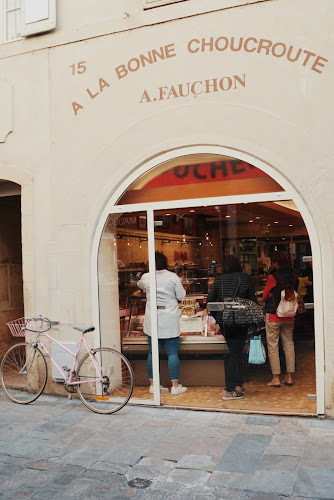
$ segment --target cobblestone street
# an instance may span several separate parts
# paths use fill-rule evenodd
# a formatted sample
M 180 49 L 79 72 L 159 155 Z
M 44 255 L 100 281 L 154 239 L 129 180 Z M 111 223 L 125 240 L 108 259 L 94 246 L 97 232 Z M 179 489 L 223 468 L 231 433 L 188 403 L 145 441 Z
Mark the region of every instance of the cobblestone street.
M 328 420 L 249 415 L 127 406 L 115 415 L 100 415 L 89 412 L 79 401 L 46 396 L 27 406 L 20 406 L 11 402 L 0 392 L 1 421 L 0 426 L 0 498 L 16 498 L 53 499 L 77 498 L 82 500 L 140 498 L 159 500 L 242 499 L 272 500 L 309 498 L 316 499 L 334 499 L 334 421 Z

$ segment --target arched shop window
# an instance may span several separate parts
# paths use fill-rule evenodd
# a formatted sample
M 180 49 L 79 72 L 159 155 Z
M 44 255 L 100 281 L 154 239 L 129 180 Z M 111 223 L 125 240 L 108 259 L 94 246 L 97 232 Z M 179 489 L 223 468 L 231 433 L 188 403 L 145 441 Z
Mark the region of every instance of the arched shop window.
M 135 398 L 146 401 L 153 397 L 148 391 L 148 380 L 146 368 L 147 338 L 143 331 L 143 324 L 146 299 L 139 291 L 137 283 L 143 273 L 148 271 L 147 264 L 153 249 L 163 252 L 168 258 L 169 270 L 178 274 L 187 291 L 186 299 L 181 305 L 183 313 L 180 324 L 181 383 L 193 389 L 179 399 L 180 404 L 188 407 L 225 408 L 219 391 L 224 384 L 223 356 L 227 353 L 224 337 L 212 319 L 204 315 L 206 296 L 217 274 L 221 272 L 223 256 L 232 254 L 239 258 L 243 271 L 249 274 L 260 301 L 271 267 L 271 256 L 278 249 L 288 253 L 292 265 L 300 276 L 301 284 L 311 268 L 304 258 L 312 253 L 306 226 L 298 208 L 274 179 L 258 168 L 242 160 L 219 155 L 198 154 L 181 157 L 162 163 L 144 174 L 128 187 L 110 213 L 101 239 L 99 255 L 99 282 L 100 322 L 102 337 L 113 331 L 113 344 L 127 355 L 134 369 L 136 378 Z M 315 392 L 314 382 L 313 319 L 311 312 L 296 326 L 295 340 L 305 339 L 296 355 L 308 360 L 312 377 L 303 389 L 301 406 L 291 399 L 285 402 L 269 399 L 267 404 L 254 396 L 247 399 L 245 408 L 267 411 L 286 411 L 298 413 L 298 408 L 303 407 L 304 412 L 315 413 L 315 402 L 307 399 L 307 395 Z M 160 382 L 169 385 L 167 362 L 163 354 L 160 358 Z M 164 404 L 177 404 L 169 395 L 160 395 Z M 202 398 L 203 386 L 208 387 L 208 398 Z M 258 384 L 266 387 L 264 379 L 271 376 L 263 372 L 263 380 Z M 111 341 L 105 337 L 104 343 Z
M 189 199 L 223 196 L 276 192 L 283 191 L 282 187 L 273 179 L 261 170 L 246 162 L 232 158 L 213 155 L 195 155 L 176 159 L 156 167 L 134 182 L 119 200 L 118 204 L 143 203 L 154 201 Z

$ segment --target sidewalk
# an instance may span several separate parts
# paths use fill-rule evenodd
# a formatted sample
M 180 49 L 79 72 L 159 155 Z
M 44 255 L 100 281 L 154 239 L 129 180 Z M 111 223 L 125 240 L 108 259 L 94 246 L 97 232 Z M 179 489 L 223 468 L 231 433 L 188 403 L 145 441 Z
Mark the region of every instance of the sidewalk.
M 27 406 L 11 403 L 0 390 L 0 498 L 66 499 L 71 498 L 83 500 L 107 499 L 188 500 L 240 499 L 273 500 L 310 498 L 315 499 L 334 499 L 334 421 L 285 417 L 261 416 L 127 406 L 115 415 L 100 415 L 90 412 L 78 401 L 46 396 Z

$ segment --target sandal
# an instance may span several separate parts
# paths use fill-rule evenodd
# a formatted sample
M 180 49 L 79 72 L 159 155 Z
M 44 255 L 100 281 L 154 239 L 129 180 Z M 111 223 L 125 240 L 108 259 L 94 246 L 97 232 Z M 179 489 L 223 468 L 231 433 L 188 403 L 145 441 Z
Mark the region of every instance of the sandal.
M 281 386 L 280 382 L 279 384 L 271 382 L 270 382 L 266 384 L 268 385 L 266 386 L 271 387 L 280 388 Z

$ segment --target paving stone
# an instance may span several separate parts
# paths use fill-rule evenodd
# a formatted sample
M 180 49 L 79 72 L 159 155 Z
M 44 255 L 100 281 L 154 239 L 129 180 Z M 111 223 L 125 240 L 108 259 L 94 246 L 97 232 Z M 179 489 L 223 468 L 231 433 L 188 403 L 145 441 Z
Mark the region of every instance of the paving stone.
M 321 439 L 325 439 L 329 438 L 333 439 L 334 437 L 334 427 L 311 427 L 309 430 L 309 437 L 316 440 Z
M 223 427 L 217 426 L 212 426 L 212 425 L 204 429 L 202 434 L 201 435 L 201 436 L 205 437 L 204 436 L 221 439 L 222 438 L 226 439 L 227 438 L 232 438 L 239 433 L 239 430 L 242 425 L 244 425 L 242 422 L 240 425 L 228 426 Z
M 216 465 L 215 470 L 219 470 L 231 472 L 237 472 L 249 474 L 254 473 L 262 458 L 263 454 L 271 439 L 271 436 L 263 435 L 254 435 L 238 434 L 233 440 L 220 461 Z
M 71 483 L 73 481 L 77 479 L 79 477 L 75 474 L 59 474 L 54 480 L 51 484 L 55 487 L 61 486 L 59 487 L 64 487 Z
M 52 499 L 53 500 L 58 496 L 58 500 L 67 498 L 65 496 L 65 489 L 59 489 L 55 490 L 54 488 L 47 487 L 45 488 L 39 489 L 33 496 L 33 500 L 48 500 Z
M 162 416 L 165 418 L 171 419 L 176 421 L 182 419 L 191 413 L 190 411 L 181 409 L 169 409 L 161 407 L 157 409 L 157 414 L 160 418 Z
M 92 484 L 91 481 L 86 481 L 81 478 L 75 480 L 71 482 L 65 490 L 56 494 L 55 496 L 50 498 L 54 498 L 57 500 L 64 500 L 64 498 L 74 498 L 79 499 L 82 495 L 86 493 L 92 488 Z
M 189 425 L 184 424 L 184 425 L 177 424 L 165 434 L 162 441 L 178 443 L 180 445 L 186 444 L 190 444 L 203 432 L 203 428 L 201 426 Z
M 60 472 L 66 474 L 74 474 L 77 476 L 79 475 L 87 469 L 84 468 L 76 465 L 66 464 L 61 463 L 59 464 L 55 464 L 53 470 L 56 472 Z
M 271 441 L 265 452 L 266 454 L 283 455 L 302 457 L 304 453 L 305 448 L 307 439 L 305 435 L 297 436 L 293 436 L 277 435 L 277 434 L 273 436 Z
M 200 414 L 196 411 L 192 411 L 194 412 L 190 412 L 181 419 L 180 423 L 182 424 L 189 425 L 193 425 L 197 426 L 206 427 L 210 425 L 216 417 L 216 414 L 213 412 L 201 412 Z
M 248 499 L 248 497 L 247 493 L 242 491 L 243 490 L 239 490 L 228 488 L 222 488 L 222 487 L 214 490 L 214 492 L 215 498 L 225 500 L 244 500 Z
M 30 498 L 36 493 L 36 489 L 31 487 L 25 487 L 27 488 L 20 489 L 17 491 L 12 493 L 11 498 L 20 499 Z
M 248 416 L 245 422 L 245 425 L 253 425 L 266 426 L 270 426 L 275 427 L 280 421 L 280 419 L 276 417 L 267 416 L 261 415 L 250 415 L 252 416 Z
M 102 480 L 107 480 L 110 478 L 111 474 L 110 472 L 105 471 L 88 469 L 83 472 L 82 477 L 84 477 L 86 479 L 90 478 L 95 479 Z
M 150 424 L 151 426 L 160 427 L 170 428 L 174 426 L 175 425 L 175 421 L 170 419 L 165 418 L 155 418 L 150 420 Z
M 300 434 L 304 435 L 308 435 L 311 423 L 309 419 L 292 418 L 286 417 L 282 417 L 279 422 L 275 429 L 275 431 L 277 434 L 289 436 L 297 436 Z
M 53 465 L 49 462 L 41 461 L 37 462 L 33 462 L 27 465 L 28 468 L 40 470 L 47 470 L 51 468 L 52 466 Z
M 190 485 L 192 486 L 185 486 L 182 488 L 182 492 L 193 494 L 191 495 L 197 494 L 212 495 L 214 492 L 215 488 L 213 487 L 209 487 L 206 485 L 199 487 L 195 485 Z
M 148 479 L 165 480 L 168 476 L 172 470 L 175 464 L 173 462 L 150 457 L 141 459 L 135 466 L 130 469 L 127 474 L 127 478 L 129 479 L 133 477 L 139 477 L 144 479 Z
M 87 468 L 100 459 L 101 459 L 101 454 L 97 451 L 93 452 L 89 450 L 91 449 L 81 448 L 72 452 L 68 453 L 62 457 L 63 463 L 82 466 Z
M 129 498 L 131 498 L 136 497 L 137 499 L 138 490 L 137 490 L 134 488 L 128 487 L 130 486 L 125 486 L 124 488 L 120 488 L 119 490 L 119 494 L 127 496 Z M 145 491 L 147 491 L 146 489 Z
M 146 490 L 142 490 L 142 491 L 137 493 L 136 498 L 136 499 L 153 500 L 164 500 L 167 496 L 169 494 L 163 491 L 155 490 L 150 491 L 150 492 Z
M 325 468 L 321 468 L 301 467 L 297 474 L 297 480 L 292 494 L 303 496 L 308 498 L 313 496 L 314 497 L 330 499 L 332 500 L 334 496 L 334 473 L 333 469 Z
M 12 476 L 13 476 L 17 473 L 21 472 L 22 470 L 22 468 L 17 466 L 13 466 L 12 464 L 5 463 L 0 466 L 0 481 L 4 481 L 2 480 L 7 479 Z
M 256 471 L 250 484 L 248 489 L 252 491 L 258 491 L 268 493 L 275 493 L 284 495 L 288 495 L 292 494 L 293 490 L 297 477 L 297 473 L 278 470 L 279 471 L 272 471 L 262 470 L 260 471 Z
M 214 500 L 216 497 L 214 495 L 210 494 L 202 494 L 198 493 L 200 494 L 195 494 L 191 496 L 191 500 Z
M 212 472 L 216 464 L 209 455 L 186 454 L 179 460 L 175 466 L 176 468 L 204 470 L 207 471 Z
M 54 480 L 57 475 L 48 471 L 41 471 L 30 469 L 25 469 L 19 471 L 13 476 L 2 481 L 2 489 L 7 492 L 8 491 L 12 491 L 26 486 L 41 487 L 45 486 Z
M 161 481 L 157 482 L 158 481 L 153 481 L 153 483 L 151 487 L 144 491 L 149 491 L 152 489 L 156 489 L 157 487 L 161 490 L 167 492 L 175 492 L 184 489 L 184 485 L 182 483 L 174 482 Z
M 229 437 L 213 438 L 205 436 L 200 436 L 194 440 L 192 444 L 188 446 L 188 452 L 188 453 L 193 454 L 202 455 L 207 455 L 211 456 L 213 461 L 218 462 L 221 457 L 222 457 L 232 441 L 233 437 Z M 183 454 L 187 453 L 185 449 Z
M 259 464 L 258 469 L 269 470 L 279 470 L 292 472 L 296 471 L 299 466 L 300 462 L 300 458 L 293 456 L 285 456 L 265 454 Z
M 334 429 L 334 419 L 322 419 L 324 420 L 318 419 L 316 419 L 311 421 L 311 427 L 327 428 L 331 428 Z
M 251 434 L 274 435 L 275 429 L 273 426 L 258 425 L 257 423 L 256 425 L 244 423 L 240 427 L 238 433 Z
M 333 444 L 320 440 L 316 441 L 308 442 L 306 445 L 304 454 L 301 460 L 302 466 L 308 466 L 316 468 L 324 467 L 325 468 L 334 468 L 334 444 Z
M 188 493 L 178 492 L 171 492 L 167 494 L 165 498 L 167 500 L 190 500 L 192 495 L 193 494 Z
M 218 413 L 212 421 L 210 425 L 210 426 L 215 427 L 235 427 L 237 428 L 241 426 L 245 422 L 248 417 L 245 415 L 236 414 L 224 413 Z
M 106 471 L 112 473 L 122 474 L 125 475 L 128 471 L 130 467 L 130 466 L 122 464 L 117 464 L 109 462 L 99 461 L 96 462 L 90 466 L 89 470 Z
M 265 493 L 258 492 L 254 493 L 251 493 L 249 496 L 250 499 L 259 500 L 280 500 L 281 497 L 277 494 L 273 493 Z M 291 499 L 291 497 L 288 498 Z
M 153 447 L 144 454 L 144 456 L 158 458 L 166 460 L 174 461 L 178 461 L 183 455 L 189 451 L 191 445 L 185 445 L 184 443 L 182 447 L 177 443 L 172 442 L 158 441 Z
M 26 457 L 30 458 L 34 458 L 35 456 L 39 456 L 39 451 L 45 447 L 45 442 L 40 439 L 34 439 L 27 437 L 23 439 L 18 438 L 14 441 L 9 442 L 0 448 L 0 453 L 8 453 L 13 455 Z
M 167 478 L 167 482 L 171 481 L 175 481 L 182 484 L 186 485 L 198 485 L 196 486 L 204 485 L 210 476 L 210 473 L 203 471 L 187 469 L 176 469 L 174 468 L 171 473 Z
M 118 491 L 126 486 L 126 478 L 123 476 L 115 474 L 111 474 L 109 478 L 105 480 L 97 479 L 95 480 L 89 479 L 90 486 L 89 491 L 94 495 L 101 497 L 105 495 L 109 495 L 113 492 Z M 88 494 L 88 489 L 87 492 Z
M 39 449 L 38 456 L 39 460 L 48 461 L 54 461 L 63 457 L 70 452 L 69 451 L 68 449 L 64 449 L 52 447 L 44 445 L 43 449 Z
M 208 480 L 205 486 L 217 487 L 217 486 L 221 487 L 232 488 L 243 490 L 247 490 L 252 479 L 253 475 L 251 474 L 246 474 L 231 472 L 218 471 L 214 471 Z
M 22 467 L 26 466 L 27 464 L 31 462 L 31 459 L 23 457 L 17 457 L 9 455 L 1 455 L 3 460 L 3 463 L 6 463 L 17 466 Z

